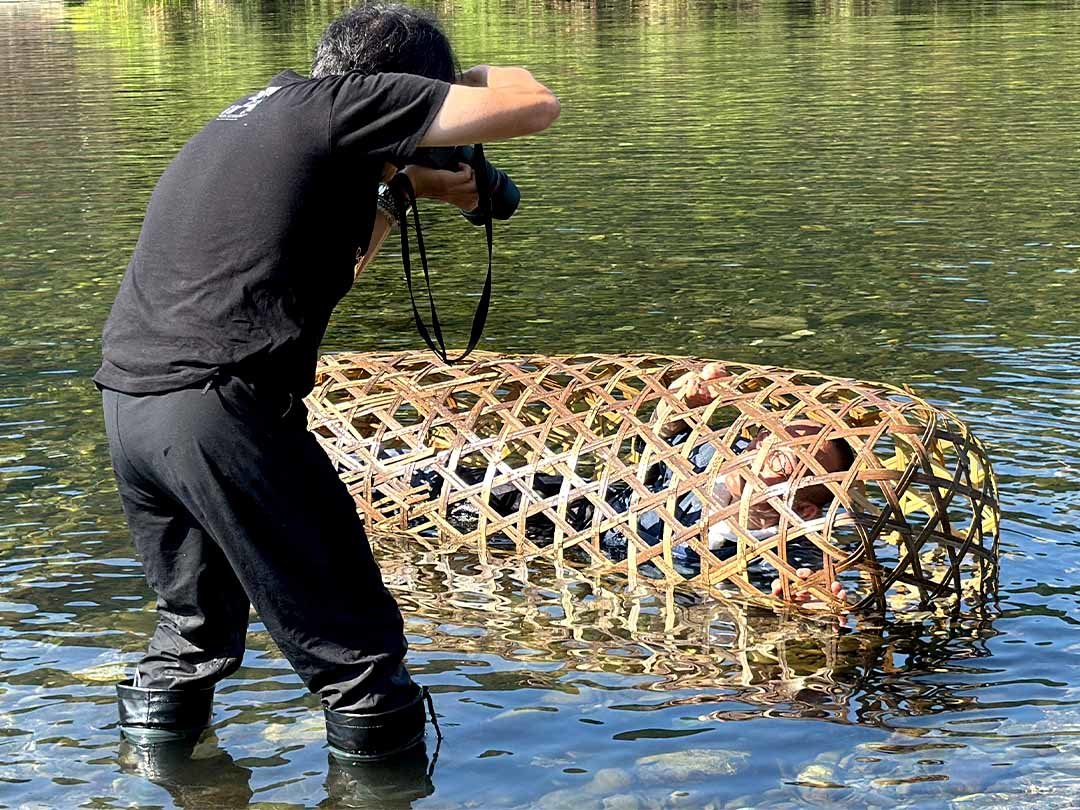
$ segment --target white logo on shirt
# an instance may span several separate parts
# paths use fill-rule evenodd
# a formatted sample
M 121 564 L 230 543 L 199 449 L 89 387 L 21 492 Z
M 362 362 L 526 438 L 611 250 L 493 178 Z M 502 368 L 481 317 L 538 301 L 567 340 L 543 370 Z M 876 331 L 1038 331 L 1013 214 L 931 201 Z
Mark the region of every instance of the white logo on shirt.
M 218 120 L 236 120 L 244 117 L 254 110 L 260 103 L 271 96 L 281 88 L 278 86 L 269 86 L 262 90 L 229 107 L 220 113 L 217 117 Z

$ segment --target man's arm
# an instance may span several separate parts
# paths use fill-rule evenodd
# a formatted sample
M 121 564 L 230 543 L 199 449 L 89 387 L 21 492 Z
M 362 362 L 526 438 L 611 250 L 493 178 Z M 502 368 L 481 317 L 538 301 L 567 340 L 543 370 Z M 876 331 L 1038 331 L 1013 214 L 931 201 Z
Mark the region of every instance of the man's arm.
M 449 146 L 501 140 L 542 131 L 557 119 L 560 109 L 559 101 L 550 90 L 535 80 L 526 69 L 480 65 L 463 72 L 460 84 L 452 85 L 438 113 L 419 144 L 424 147 Z M 410 176 L 416 196 L 437 199 L 467 211 L 475 209 L 479 201 L 471 167 L 462 164 L 457 172 L 427 169 L 417 166 L 407 166 L 402 170 Z M 354 280 L 374 260 L 393 223 L 381 210 L 376 216 L 369 244 L 362 257 L 358 257 L 354 270 Z
M 364 254 L 358 257 L 354 269 L 354 283 L 360 275 L 375 259 L 383 243 L 392 229 L 392 222 L 389 216 L 381 210 L 377 210 L 370 240 Z
M 464 71 L 460 84 L 452 85 L 436 117 L 420 142 L 423 147 L 451 146 L 501 140 L 540 132 L 550 126 L 559 116 L 560 104 L 556 96 L 523 68 L 480 65 Z
M 709 403 L 716 399 L 727 385 L 730 375 L 720 363 L 709 363 L 699 372 L 688 372 L 677 379 L 668 388 L 676 399 L 692 409 Z M 657 408 L 654 420 L 658 425 L 657 433 L 663 438 L 668 439 L 686 428 L 686 422 L 680 418 L 671 419 L 671 407 L 663 400 Z

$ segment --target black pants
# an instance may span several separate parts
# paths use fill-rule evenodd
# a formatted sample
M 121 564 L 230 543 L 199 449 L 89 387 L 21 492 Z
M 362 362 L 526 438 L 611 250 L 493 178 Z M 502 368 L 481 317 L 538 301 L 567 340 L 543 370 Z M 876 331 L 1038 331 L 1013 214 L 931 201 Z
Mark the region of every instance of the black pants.
M 165 689 L 208 686 L 236 670 L 243 656 L 250 603 L 308 688 L 320 695 L 325 707 L 344 712 L 386 711 L 413 697 L 414 689 L 402 663 L 406 650 L 402 618 L 372 556 L 355 504 L 312 434 L 307 431 L 304 404 L 236 377 L 223 377 L 210 386 L 139 397 L 103 390 L 106 429 L 123 508 L 149 583 L 157 595 L 158 625 L 138 670 L 140 687 Z

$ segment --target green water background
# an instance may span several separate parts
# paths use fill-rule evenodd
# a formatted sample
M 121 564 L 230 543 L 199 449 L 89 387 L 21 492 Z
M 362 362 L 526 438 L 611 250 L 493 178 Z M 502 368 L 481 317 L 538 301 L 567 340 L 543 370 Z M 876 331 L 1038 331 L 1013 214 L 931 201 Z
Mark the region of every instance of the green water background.
M 436 693 L 448 739 L 425 807 L 779 806 L 841 804 L 1074 807 L 1080 794 L 1078 668 L 1080 284 L 1080 2 L 778 2 L 486 0 L 435 5 L 464 63 L 524 63 L 561 96 L 564 114 L 549 134 L 491 147 L 489 157 L 518 180 L 525 199 L 519 216 L 498 230 L 496 298 L 483 347 L 504 351 L 651 350 L 818 369 L 905 384 L 964 417 L 991 446 L 1005 505 L 1000 603 L 976 621 L 814 627 L 764 616 L 701 615 L 697 605 L 666 606 L 661 599 L 555 582 L 552 573 L 508 568 L 486 578 L 471 562 L 388 545 L 387 571 L 407 614 L 414 672 Z M 314 704 L 256 623 L 244 668 L 220 689 L 213 733 L 179 786 L 154 785 L 118 754 L 109 681 L 145 646 L 154 619 L 114 491 L 91 375 L 99 358 L 99 334 L 159 172 L 201 123 L 284 67 L 304 68 L 319 30 L 342 6 L 313 2 L 0 2 L 0 751 L 0 806 L 301 806 L 341 800 L 329 780 Z M 328 350 L 417 347 L 394 251 L 388 249 L 337 311 L 325 344 Z M 438 296 L 462 338 L 485 262 L 481 238 L 453 215 L 428 208 Z

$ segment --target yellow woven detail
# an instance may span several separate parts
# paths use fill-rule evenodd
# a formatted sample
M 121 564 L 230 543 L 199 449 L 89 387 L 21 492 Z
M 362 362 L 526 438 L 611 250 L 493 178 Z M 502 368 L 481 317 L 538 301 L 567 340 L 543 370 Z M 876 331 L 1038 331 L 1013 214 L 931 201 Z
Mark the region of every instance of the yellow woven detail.
M 632 586 L 642 580 L 682 585 L 711 593 L 771 604 L 770 581 L 778 578 L 784 599 L 808 592 L 817 603 L 840 606 L 829 585 L 838 580 L 866 607 L 906 602 L 924 608 L 983 594 L 996 578 L 998 515 L 996 484 L 984 448 L 961 421 L 905 389 L 797 370 L 732 363 L 721 364 L 726 373 L 711 402 L 689 408 L 670 388 L 679 377 L 705 368 L 706 360 L 655 355 L 546 357 L 475 354 L 464 364 L 448 367 L 419 352 L 386 354 L 350 353 L 324 356 L 309 404 L 311 428 L 336 466 L 373 532 L 411 532 L 451 546 L 472 545 L 483 559 L 494 547 L 626 577 Z M 820 462 L 822 448 L 835 439 L 845 442 L 855 456 L 850 468 L 830 472 Z M 782 452 L 793 468 L 782 486 L 766 477 L 766 453 Z M 812 486 L 825 502 L 820 513 L 805 519 L 797 509 Z M 765 538 L 744 528 L 764 509 L 775 519 Z M 709 547 L 710 527 L 726 524 L 731 539 L 719 549 Z M 795 573 L 804 565 L 814 572 L 805 580 Z M 734 482 L 742 494 L 724 499 Z

